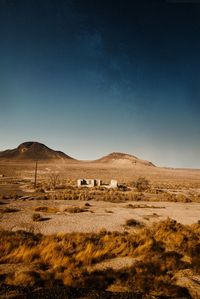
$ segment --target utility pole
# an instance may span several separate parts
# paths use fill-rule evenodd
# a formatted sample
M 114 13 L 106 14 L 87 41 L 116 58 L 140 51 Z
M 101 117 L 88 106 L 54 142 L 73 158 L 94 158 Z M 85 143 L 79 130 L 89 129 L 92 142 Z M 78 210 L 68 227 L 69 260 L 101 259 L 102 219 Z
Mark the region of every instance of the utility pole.
M 35 176 L 34 187 L 36 190 L 37 178 L 37 172 L 38 160 L 36 160 L 35 169 Z

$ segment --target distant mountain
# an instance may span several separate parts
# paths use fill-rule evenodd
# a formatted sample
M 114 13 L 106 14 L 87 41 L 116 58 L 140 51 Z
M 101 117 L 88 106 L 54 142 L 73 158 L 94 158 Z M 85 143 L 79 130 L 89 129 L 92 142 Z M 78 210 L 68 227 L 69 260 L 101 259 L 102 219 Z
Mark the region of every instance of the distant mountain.
M 73 158 L 60 151 L 57 151 L 52 149 L 41 143 L 32 141 L 30 142 L 25 142 L 21 144 L 16 148 L 14 149 L 2 151 L 0 153 L 0 159 L 15 160 L 66 160 L 74 160 Z
M 74 161 L 79 161 L 67 155 L 63 152 L 54 150 L 41 143 L 33 141 L 29 142 L 25 142 L 21 144 L 16 148 L 3 151 L 0 151 L 0 160 L 11 160 L 16 161 L 27 160 L 44 160 L 48 161 L 51 160 Z M 81 161 L 85 163 L 90 162 L 103 163 L 114 166 L 130 167 L 131 166 L 155 166 L 154 164 L 148 161 L 139 159 L 135 156 L 124 153 L 114 152 L 97 160 L 93 161 Z
M 116 152 L 114 152 L 97 160 L 95 162 L 105 163 L 114 165 L 119 166 L 129 166 L 136 165 L 141 166 L 139 165 L 147 166 L 151 166 L 155 167 L 155 165 L 151 162 L 137 158 L 138 157 L 129 154 Z

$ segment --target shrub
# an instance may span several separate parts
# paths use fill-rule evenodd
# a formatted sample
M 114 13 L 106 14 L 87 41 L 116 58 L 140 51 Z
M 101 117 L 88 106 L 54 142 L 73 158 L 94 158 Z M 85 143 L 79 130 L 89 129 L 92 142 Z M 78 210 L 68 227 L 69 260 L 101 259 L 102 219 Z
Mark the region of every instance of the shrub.
M 52 189 L 56 189 L 60 183 L 60 175 L 56 172 L 51 172 L 53 173 L 49 174 L 49 188 Z
M 140 193 L 141 192 L 142 192 L 146 190 L 150 187 L 149 181 L 145 178 L 143 177 L 139 177 L 137 181 L 136 181 L 134 185 Z
M 34 213 L 32 216 L 32 220 L 36 222 L 42 221 L 42 216 L 38 213 Z
M 73 213 L 77 213 L 86 212 L 87 210 L 88 209 L 77 207 L 69 207 L 64 210 L 66 212 Z
M 19 211 L 19 209 L 6 207 L 5 209 L 0 209 L 0 213 L 14 213 Z
M 104 230 L 98 233 L 73 233 L 69 234 L 45 235 L 29 233 L 22 231 L 12 232 L 0 231 L 1 249 L 0 264 L 13 263 L 13 276 L 6 272 L 4 281 L 7 283 L 22 286 L 32 286 L 36 287 L 44 285 L 49 281 L 53 284 L 59 282 L 72 287 L 86 287 L 106 289 L 114 284 L 125 288 L 129 291 L 139 292 L 143 294 L 148 294 L 156 297 L 161 296 L 171 298 L 190 298 L 186 289 L 176 286 L 173 277 L 182 269 L 190 269 L 192 271 L 198 271 L 200 263 L 199 258 L 200 248 L 199 243 L 200 235 L 200 226 L 198 223 L 191 225 L 182 225 L 170 219 L 168 219 L 151 226 L 142 228 L 130 233 L 112 232 L 108 232 Z M 117 258 L 126 257 L 135 258 L 132 266 L 128 268 L 115 271 L 110 269 L 99 271 L 95 271 L 94 264 L 109 259 Z M 132 218 L 130 223 L 137 226 L 138 222 Z M 19 265 L 25 265 L 27 268 L 18 270 Z M 189 261 L 185 261 L 184 257 L 189 257 Z
M 37 212 L 55 213 L 58 212 L 58 209 L 54 207 L 40 206 L 33 209 Z
M 139 227 L 143 226 L 142 225 L 142 223 L 137 220 L 133 219 L 128 219 L 126 222 L 126 226 Z

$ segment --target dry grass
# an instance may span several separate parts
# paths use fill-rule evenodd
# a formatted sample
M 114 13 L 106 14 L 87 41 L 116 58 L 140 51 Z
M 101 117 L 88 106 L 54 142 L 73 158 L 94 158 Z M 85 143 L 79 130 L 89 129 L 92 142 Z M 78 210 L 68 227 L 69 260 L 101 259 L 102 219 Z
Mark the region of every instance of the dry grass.
M 164 207 L 151 205 L 143 204 L 135 205 L 137 204 L 132 205 L 134 204 L 130 204 L 126 205 L 126 208 L 136 209 L 139 208 L 149 208 L 158 209 L 162 209 L 166 207 Z
M 133 233 L 127 233 L 109 232 L 103 231 L 98 234 L 88 233 L 84 234 L 82 233 L 60 234 L 48 236 L 44 236 L 40 234 L 34 234 L 21 231 L 15 232 L 8 232 L 4 231 L 0 233 L 1 243 L 1 249 L 0 264 L 4 264 L 8 263 L 29 265 L 29 269 L 18 275 L 16 271 L 7 275 L 3 278 L 4 283 L 15 285 L 37 286 L 38 284 L 47 283 L 51 284 L 59 280 L 66 285 L 76 287 L 91 287 L 103 289 L 107 289 L 114 284 L 124 286 L 131 291 L 148 293 L 152 295 L 175 296 L 180 296 L 187 293 L 187 290 L 177 286 L 173 278 L 177 271 L 189 268 L 199 273 L 200 255 L 199 256 L 200 232 L 200 223 L 186 227 L 169 219 L 153 225 L 149 228 L 140 228 Z M 102 261 L 121 256 L 125 256 L 137 258 L 137 262 L 130 268 L 124 269 L 120 271 L 109 270 L 101 271 L 89 271 L 91 265 Z
M 61 191 L 59 191 L 51 195 L 51 199 L 60 200 L 77 200 L 88 201 L 92 200 L 101 201 L 117 202 L 136 201 L 145 199 L 144 195 L 138 192 L 132 191 L 121 191 L 116 189 L 98 188 L 83 188 L 71 187 Z
M 142 227 L 143 225 L 140 221 L 133 219 L 129 219 L 127 220 L 125 225 L 127 226 L 134 227 Z
M 32 216 L 32 220 L 35 222 L 43 221 L 42 220 L 42 216 L 38 213 L 34 213 Z
M 57 213 L 59 210 L 57 208 L 53 207 L 41 206 L 37 206 L 39 207 L 36 207 L 35 206 L 34 211 L 38 212 L 53 213 Z
M 13 213 L 21 211 L 19 209 L 6 207 L 7 208 L 1 209 L 0 208 L 0 213 L 3 213 L 1 214 L 6 213 Z
M 73 207 L 69 207 L 65 209 L 64 208 L 64 212 L 73 213 L 78 213 L 87 212 L 88 211 L 87 208 Z
M 166 192 L 167 188 L 163 189 L 159 189 L 154 187 L 150 188 L 144 192 L 138 192 L 136 188 L 119 189 L 109 189 L 101 187 L 87 188 L 78 188 L 75 186 L 67 186 L 62 189 L 56 190 L 52 193 L 43 195 L 41 194 L 36 197 L 43 199 L 43 197 L 47 199 L 58 200 L 77 200 L 88 201 L 92 200 L 99 201 L 105 201 L 117 203 L 131 201 L 152 201 L 156 202 L 160 201 L 181 202 L 187 203 L 192 202 L 200 202 L 200 194 L 195 191 L 184 194 L 182 191 L 174 192 L 174 189 L 167 191 Z

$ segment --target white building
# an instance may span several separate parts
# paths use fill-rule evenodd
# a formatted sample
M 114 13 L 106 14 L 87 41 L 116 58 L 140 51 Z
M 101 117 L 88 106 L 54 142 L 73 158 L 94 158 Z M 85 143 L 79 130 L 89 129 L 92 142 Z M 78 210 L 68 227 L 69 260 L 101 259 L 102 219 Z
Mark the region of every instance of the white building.
M 99 186 L 110 188 L 117 188 L 118 185 L 116 180 L 111 180 L 110 184 L 107 185 L 102 183 L 103 182 L 99 179 L 78 179 L 77 182 L 77 186 L 80 187 L 94 187 L 98 186 L 101 187 Z

